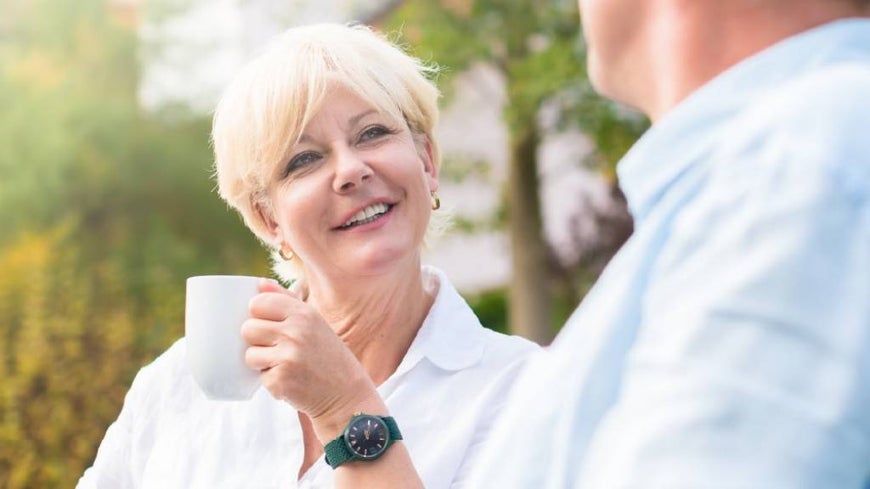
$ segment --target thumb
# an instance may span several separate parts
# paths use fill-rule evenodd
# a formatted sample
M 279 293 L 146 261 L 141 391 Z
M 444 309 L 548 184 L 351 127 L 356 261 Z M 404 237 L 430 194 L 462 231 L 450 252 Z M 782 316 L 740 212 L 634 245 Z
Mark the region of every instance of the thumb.
M 263 278 L 260 282 L 259 287 L 259 293 L 265 293 L 270 292 L 287 294 L 298 299 L 298 294 L 293 291 L 287 289 L 280 284 L 276 280 L 272 279 Z

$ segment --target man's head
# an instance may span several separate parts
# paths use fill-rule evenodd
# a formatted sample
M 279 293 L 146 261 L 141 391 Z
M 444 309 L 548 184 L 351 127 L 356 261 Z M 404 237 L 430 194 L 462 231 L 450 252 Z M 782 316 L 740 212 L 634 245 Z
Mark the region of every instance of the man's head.
M 689 94 L 734 64 L 783 39 L 828 22 L 847 17 L 870 16 L 870 0 L 578 0 L 583 28 L 588 48 L 588 70 L 592 83 L 602 95 L 641 110 L 654 119 L 662 115 Z

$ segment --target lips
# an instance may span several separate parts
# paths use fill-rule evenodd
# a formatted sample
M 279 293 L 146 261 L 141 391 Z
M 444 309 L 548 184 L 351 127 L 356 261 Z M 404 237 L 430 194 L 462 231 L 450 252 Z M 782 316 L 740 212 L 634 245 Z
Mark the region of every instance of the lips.
M 388 212 L 394 205 L 378 201 L 378 203 L 373 203 L 358 211 L 346 221 L 337 228 L 339 229 L 347 229 L 373 222 Z

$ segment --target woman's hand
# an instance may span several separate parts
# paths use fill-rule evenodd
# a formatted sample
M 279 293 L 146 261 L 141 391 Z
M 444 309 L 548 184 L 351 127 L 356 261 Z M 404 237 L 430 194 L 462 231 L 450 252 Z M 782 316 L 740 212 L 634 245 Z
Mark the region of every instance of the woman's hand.
M 343 428 L 353 413 L 365 406 L 382 405 L 374 385 L 364 368 L 316 310 L 304 302 L 294 293 L 271 281 L 264 280 L 260 286 L 260 293 L 250 301 L 251 318 L 242 325 L 242 336 L 251 346 L 247 349 L 245 359 L 249 366 L 260 371 L 262 384 L 275 398 L 287 401 L 296 409 L 308 415 L 326 436 L 333 436 Z
M 275 398 L 285 400 L 310 418 L 315 433 L 321 444 L 325 444 L 339 435 L 354 413 L 361 412 L 380 415 L 388 414 L 386 406 L 378 394 L 374 384 L 361 364 L 315 309 L 306 304 L 295 294 L 270 281 L 262 281 L 259 294 L 250 301 L 251 318 L 242 325 L 242 336 L 251 345 L 246 352 L 246 362 L 250 367 L 260 370 L 262 383 Z M 404 443 L 397 443 L 375 462 L 354 462 L 343 464 L 336 470 L 335 488 L 393 487 L 407 489 L 423 488 Z

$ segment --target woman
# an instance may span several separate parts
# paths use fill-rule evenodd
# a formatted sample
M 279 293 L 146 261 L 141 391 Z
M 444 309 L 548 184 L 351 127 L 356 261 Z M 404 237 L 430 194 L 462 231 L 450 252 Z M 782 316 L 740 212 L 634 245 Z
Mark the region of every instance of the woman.
M 211 403 L 198 391 L 184 363 L 183 339 L 137 375 L 119 419 L 109 428 L 93 467 L 87 471 L 78 487 L 274 487 L 437 488 L 460 487 L 521 363 L 536 348 L 528 341 L 487 331 L 439 270 L 421 266 L 421 250 L 432 210 L 438 208 L 439 151 L 432 134 L 437 120 L 437 90 L 425 76 L 431 70 L 363 26 L 320 25 L 297 28 L 282 34 L 241 72 L 224 94 L 215 114 L 213 136 L 219 192 L 265 245 L 282 257 L 280 268 L 297 280 L 292 292 L 265 280 L 250 306 L 252 318 L 241 329 L 250 346 L 245 361 L 260 372 L 263 387 L 249 403 Z

